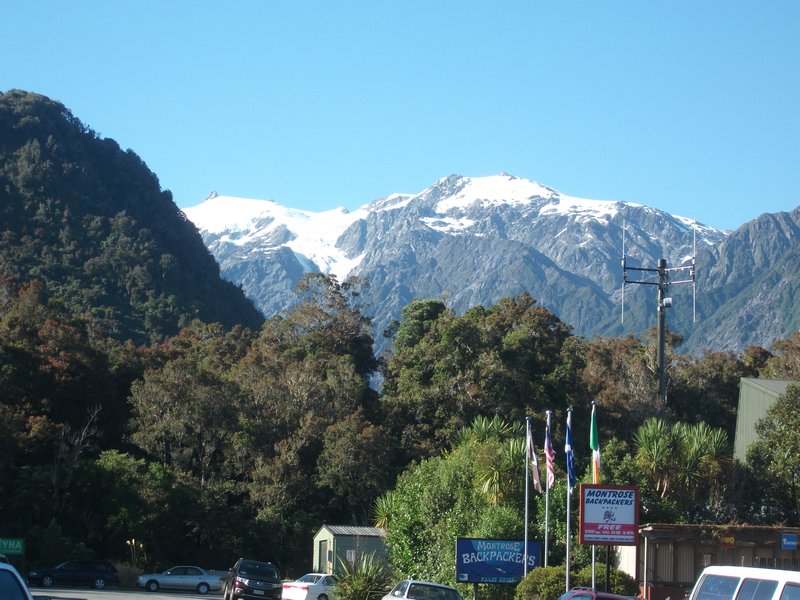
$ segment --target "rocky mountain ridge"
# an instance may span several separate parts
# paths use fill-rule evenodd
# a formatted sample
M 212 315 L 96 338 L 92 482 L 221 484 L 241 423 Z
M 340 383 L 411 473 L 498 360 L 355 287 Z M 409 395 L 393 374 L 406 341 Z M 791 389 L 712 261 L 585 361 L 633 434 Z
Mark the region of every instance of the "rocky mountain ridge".
M 292 289 L 303 273 L 318 270 L 342 278 L 356 274 L 370 283 L 363 297 L 376 326 L 376 338 L 412 299 L 442 298 L 458 313 L 476 305 L 487 305 L 525 290 L 584 336 L 632 334 L 639 335 L 655 325 L 655 296 L 642 290 L 650 286 L 625 286 L 625 318 L 622 322 L 622 259 L 623 237 L 628 264 L 654 268 L 662 257 L 674 268 L 697 254 L 697 321 L 693 321 L 692 286 L 672 286 L 676 306 L 668 315 L 668 327 L 686 337 L 685 351 L 695 352 L 707 348 L 739 351 L 751 343 L 768 347 L 774 339 L 790 336 L 798 320 L 797 309 L 775 295 L 778 291 L 755 293 L 764 285 L 794 289 L 793 276 L 786 280 L 784 262 L 796 260 L 797 212 L 767 215 L 730 233 L 641 204 L 573 198 L 530 180 L 504 174 L 476 179 L 453 174 L 415 195 L 398 194 L 371 202 L 351 213 L 341 209 L 321 213 L 293 210 L 271 202 L 217 196 L 184 211 L 220 264 L 222 275 L 240 286 L 268 317 L 293 303 Z M 753 317 L 743 321 L 735 306 L 738 294 L 746 294 Z M 756 285 L 758 269 L 767 267 L 772 275 Z M 778 301 L 781 313 L 773 320 L 766 317 L 776 312 L 768 303 Z

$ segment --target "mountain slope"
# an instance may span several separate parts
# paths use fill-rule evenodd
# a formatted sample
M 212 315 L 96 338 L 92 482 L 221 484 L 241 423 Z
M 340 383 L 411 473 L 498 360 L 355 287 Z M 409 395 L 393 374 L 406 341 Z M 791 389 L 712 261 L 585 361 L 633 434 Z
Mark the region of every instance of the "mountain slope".
M 625 317 L 622 322 L 622 236 L 629 265 L 655 269 L 660 258 L 666 258 L 671 268 L 686 264 L 697 248 L 698 288 L 710 298 L 698 303 L 704 319 L 710 319 L 720 302 L 711 293 L 724 294 L 729 282 L 714 275 L 721 247 L 730 234 L 691 220 L 638 204 L 574 198 L 534 182 L 504 174 L 492 177 L 472 178 L 453 175 L 414 195 L 399 194 L 369 203 L 351 214 L 341 209 L 320 214 L 289 210 L 274 203 L 217 196 L 185 211 L 222 266 L 223 275 L 242 285 L 245 292 L 269 315 L 293 302 L 287 291 L 306 270 L 321 270 L 341 278 L 354 273 L 370 283 L 364 295 L 379 334 L 413 299 L 442 298 L 458 312 L 478 304 L 488 305 L 525 289 L 583 336 L 641 334 L 655 325 L 655 286 L 626 286 Z M 674 286 L 670 290 L 676 305 L 668 315 L 668 326 L 687 338 L 686 350 L 697 351 L 708 345 L 737 350 L 744 343 L 761 343 L 758 330 L 735 342 L 718 329 L 712 338 L 694 334 L 702 321 L 692 323 L 692 286 Z M 748 259 L 739 256 L 737 266 L 749 264 Z M 757 256 L 771 260 L 765 249 Z M 772 342 L 764 329 L 764 344 Z
M 168 191 L 162 191 L 157 178 L 133 151 L 122 151 L 113 140 L 98 137 L 61 104 L 39 95 L 13 90 L 0 96 L 0 273 L 20 285 L 35 279 L 45 284 L 48 295 L 75 313 L 95 320 L 95 328 L 119 339 L 132 339 L 138 342 L 159 340 L 193 319 L 258 327 L 264 319 L 236 286 L 220 278 L 219 268 L 192 225 L 176 207 Z

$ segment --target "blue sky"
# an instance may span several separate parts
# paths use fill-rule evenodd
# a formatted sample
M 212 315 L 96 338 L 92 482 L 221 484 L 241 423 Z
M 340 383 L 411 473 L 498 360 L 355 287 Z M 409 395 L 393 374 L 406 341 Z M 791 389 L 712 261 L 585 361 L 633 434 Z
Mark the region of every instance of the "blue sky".
M 393 192 L 414 193 L 453 173 L 475 177 L 505 172 L 537 181 L 570 195 L 644 203 L 721 228 L 735 228 L 762 213 L 792 210 L 800 199 L 800 2 L 775 0 L 595 0 L 582 2 L 405 0 L 335 1 L 73 0 L 0 0 L 3 49 L 0 53 L 0 92 L 15 88 L 41 93 L 63 103 L 90 128 L 139 154 L 182 208 L 200 203 L 212 190 L 222 194 L 269 199 L 298 208 L 319 211 L 341 206 L 352 209 Z

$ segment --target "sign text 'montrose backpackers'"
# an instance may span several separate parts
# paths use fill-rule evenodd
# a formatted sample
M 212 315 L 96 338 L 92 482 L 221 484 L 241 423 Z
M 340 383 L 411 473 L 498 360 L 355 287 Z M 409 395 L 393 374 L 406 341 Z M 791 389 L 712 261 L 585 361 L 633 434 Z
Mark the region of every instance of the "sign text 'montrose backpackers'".
M 581 484 L 580 489 L 581 502 L 580 527 L 580 543 L 585 544 L 610 545 L 636 545 L 638 534 L 639 488 L 635 486 L 621 486 L 597 484 Z
M 480 539 L 474 538 L 456 538 L 456 580 L 461 583 L 500 583 L 517 584 L 523 579 L 525 571 L 525 545 L 523 540 Z M 541 565 L 541 546 L 539 542 L 528 541 L 527 566 L 528 570 Z

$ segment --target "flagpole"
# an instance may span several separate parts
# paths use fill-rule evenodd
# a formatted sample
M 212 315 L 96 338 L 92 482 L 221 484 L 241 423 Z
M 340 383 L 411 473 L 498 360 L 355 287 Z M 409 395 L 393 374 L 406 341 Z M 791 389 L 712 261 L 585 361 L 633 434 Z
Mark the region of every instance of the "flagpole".
M 593 483 L 596 484 L 600 483 L 600 464 L 599 441 L 598 430 L 596 418 L 596 401 L 592 401 L 592 406 L 590 430 L 590 447 L 592 451 L 592 469 Z M 596 591 L 596 545 L 592 544 L 592 588 L 595 593 Z
M 550 488 L 549 470 L 548 472 L 547 479 L 545 487 L 546 487 L 545 502 L 545 532 L 544 553 L 543 566 L 548 567 L 549 541 L 549 510 Z M 545 447 L 547 452 L 547 443 L 549 440 L 549 436 L 551 421 L 551 411 L 547 409 L 546 414 L 547 418 L 546 441 Z
M 571 502 L 571 491 L 568 484 L 567 489 L 566 510 L 567 514 L 566 531 L 566 554 L 565 558 L 566 564 L 566 591 L 570 591 L 570 532 L 571 510 L 570 506 Z
M 565 558 L 566 566 L 565 586 L 567 592 L 571 589 L 570 580 L 570 567 L 571 563 L 570 559 L 571 527 L 571 494 L 575 484 L 575 478 L 574 463 L 571 438 L 571 420 L 572 408 L 568 408 L 567 413 L 565 448 L 565 456 L 567 477 L 566 496 L 566 554 Z
M 530 441 L 531 432 L 530 421 L 531 417 L 526 417 L 526 442 L 525 465 L 525 493 L 524 526 L 524 567 L 523 569 L 524 577 L 527 577 L 528 567 L 528 537 L 529 509 L 529 474 L 528 453 L 528 449 Z

